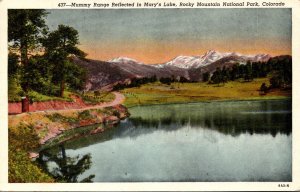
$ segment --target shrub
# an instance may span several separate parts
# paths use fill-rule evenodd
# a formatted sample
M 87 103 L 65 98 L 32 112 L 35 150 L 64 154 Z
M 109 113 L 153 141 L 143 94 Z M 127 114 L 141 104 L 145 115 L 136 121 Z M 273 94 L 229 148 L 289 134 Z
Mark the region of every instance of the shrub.
M 8 153 L 9 163 L 8 161 L 9 169 L 9 174 L 8 176 L 9 182 L 17 183 L 30 182 L 54 182 L 54 179 L 45 172 L 36 163 L 31 161 L 28 156 L 27 151 L 31 151 L 39 146 L 37 135 L 31 126 L 20 125 L 19 127 L 9 128 L 9 149 Z

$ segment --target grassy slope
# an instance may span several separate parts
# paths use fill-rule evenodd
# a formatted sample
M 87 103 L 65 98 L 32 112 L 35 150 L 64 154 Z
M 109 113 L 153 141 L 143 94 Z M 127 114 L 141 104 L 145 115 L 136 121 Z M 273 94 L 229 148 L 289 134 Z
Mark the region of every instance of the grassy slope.
M 71 95 L 77 95 L 79 94 L 69 91 L 65 91 L 64 93 L 64 97 L 58 97 L 54 96 L 44 95 L 35 91 L 30 91 L 29 93 L 29 97 L 33 102 L 50 101 L 68 101 L 70 102 L 74 100 L 71 97 Z M 114 94 L 109 92 L 101 93 L 101 95 L 97 97 L 94 97 L 94 93 L 92 92 L 87 92 L 84 97 L 81 96 L 83 100 L 87 103 L 92 104 L 96 104 L 100 102 L 109 102 L 113 100 L 114 100 Z M 17 95 L 17 92 L 15 91 L 9 91 L 8 96 L 9 102 L 19 102 L 21 101 L 21 97 Z
M 22 89 L 18 82 L 15 78 L 9 78 L 8 83 L 8 101 L 11 102 L 20 102 L 21 100 L 21 95 Z M 59 97 L 44 95 L 35 91 L 29 91 L 29 98 L 33 101 L 42 101 L 57 100 L 68 101 L 72 101 L 71 97 L 70 99 L 71 92 L 67 91 L 64 92 L 64 97 Z
M 88 91 L 90 92 L 86 92 L 84 96 L 82 97 L 85 102 L 91 104 L 97 104 L 101 102 L 109 102 L 114 100 L 115 99 L 115 95 L 113 93 L 109 92 L 101 92 L 100 96 L 95 96 L 93 91 Z
M 9 150 L 8 154 L 9 160 L 9 173 L 8 178 L 9 182 L 17 183 L 28 182 L 54 182 L 54 179 L 39 167 L 37 163 L 30 160 L 27 152 L 35 148 L 39 145 L 38 141 L 39 141 L 32 127 L 32 126 L 21 125 L 18 127 L 9 127 Z
M 173 103 L 196 102 L 200 101 L 223 100 L 240 100 L 263 99 L 279 99 L 286 98 L 291 96 L 291 91 L 274 90 L 270 92 L 266 95 L 260 95 L 258 90 L 263 82 L 268 85 L 269 80 L 266 78 L 255 79 L 255 80 L 251 82 L 237 81 L 233 81 L 223 84 L 218 85 L 212 84 L 202 83 L 204 82 L 196 83 L 173 83 L 170 85 L 165 85 L 158 82 L 153 83 L 144 85 L 138 88 L 128 88 L 121 91 L 126 97 L 125 106 L 129 107 L 137 105 L 159 104 L 166 103 Z
M 37 163 L 30 160 L 27 152 L 39 146 L 39 139 L 36 133 L 31 125 L 20 124 L 22 125 L 15 127 L 9 126 L 9 182 L 15 182 L 19 183 L 28 182 L 55 182 L 53 178 L 46 173 L 45 171 L 41 169 Z M 65 91 L 63 98 L 43 95 L 37 92 L 31 91 L 29 94 L 31 98 L 35 101 L 63 100 L 64 101 L 72 101 L 70 95 L 75 93 Z M 106 93 L 95 99 L 92 93 L 87 93 L 92 97 L 86 102 L 89 103 L 108 102 L 113 100 L 115 96 L 111 93 Z M 9 98 L 13 98 L 12 101 L 19 101 L 20 97 L 17 95 L 17 91 L 12 91 Z
M 59 97 L 44 95 L 35 91 L 29 91 L 29 97 L 33 102 L 48 101 L 54 100 L 61 101 L 72 101 L 71 97 L 70 96 L 71 94 L 75 94 L 74 93 L 67 91 L 64 92 L 64 97 Z M 20 102 L 21 100 L 21 96 L 20 96 L 13 92 L 14 93 L 10 93 L 10 91 L 8 91 L 8 98 L 9 102 Z

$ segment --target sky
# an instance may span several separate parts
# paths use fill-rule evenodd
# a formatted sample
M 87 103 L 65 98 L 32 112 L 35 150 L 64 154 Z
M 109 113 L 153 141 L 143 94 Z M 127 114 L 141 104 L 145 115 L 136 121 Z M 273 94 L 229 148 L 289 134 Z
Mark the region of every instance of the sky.
M 127 57 L 132 58 L 147 64 L 156 64 L 166 62 L 180 55 L 194 56 L 203 54 L 209 50 L 216 50 L 220 52 L 235 52 L 245 54 L 251 54 L 266 53 L 273 56 L 285 54 L 291 55 L 291 46 L 292 30 L 291 9 L 244 9 L 236 8 L 234 9 L 104 9 L 60 10 L 48 10 L 49 14 L 46 22 L 51 30 L 55 30 L 59 24 L 68 25 L 75 28 L 79 33 L 80 48 L 88 54 L 88 58 L 106 61 L 118 57 Z

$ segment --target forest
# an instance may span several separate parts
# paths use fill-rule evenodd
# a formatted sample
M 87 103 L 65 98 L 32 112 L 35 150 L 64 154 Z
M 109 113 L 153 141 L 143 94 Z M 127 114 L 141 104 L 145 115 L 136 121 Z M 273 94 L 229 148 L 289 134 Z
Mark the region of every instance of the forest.
M 279 56 L 271 58 L 266 62 L 252 62 L 248 61 L 246 65 L 240 64 L 236 64 L 229 68 L 224 67 L 221 69 L 218 67 L 213 73 L 211 77 L 209 72 L 203 73 L 203 81 L 216 84 L 225 83 L 229 81 L 234 81 L 238 79 L 242 79 L 247 82 L 251 81 L 255 78 L 260 78 L 269 77 L 270 85 L 268 88 L 265 84 L 261 84 L 261 91 L 267 92 L 268 89 L 277 88 L 291 88 L 292 84 L 292 56 Z
M 28 9 L 24 10 L 19 10 L 8 10 L 8 43 L 9 47 L 8 62 L 8 92 L 10 101 L 19 101 L 23 97 L 34 99 L 33 93 L 40 93 L 44 95 L 63 97 L 66 89 L 73 90 L 79 90 L 83 88 L 87 77 L 87 73 L 85 69 L 78 66 L 69 61 L 68 56 L 75 55 L 83 59 L 87 54 L 78 48 L 79 42 L 79 38 L 78 31 L 72 27 L 60 24 L 56 30 L 50 31 L 48 27 L 45 23 L 45 19 L 48 13 L 44 10 L 32 10 Z

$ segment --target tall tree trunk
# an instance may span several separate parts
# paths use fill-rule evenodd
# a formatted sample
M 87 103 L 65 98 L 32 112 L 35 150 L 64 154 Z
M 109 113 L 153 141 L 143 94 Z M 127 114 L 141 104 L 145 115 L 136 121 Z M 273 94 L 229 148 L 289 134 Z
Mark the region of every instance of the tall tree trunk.
M 21 61 L 21 63 L 25 68 L 28 64 L 28 44 L 26 40 L 21 40 L 20 45 Z M 26 98 L 24 103 L 22 100 L 22 112 L 29 112 L 29 98 L 28 93 L 29 87 L 28 82 L 24 82 L 22 87 L 24 92 L 25 92 L 25 96 Z
M 21 60 L 21 64 L 24 66 L 27 66 L 28 62 L 28 45 L 26 41 L 25 40 L 21 40 L 20 45 Z

